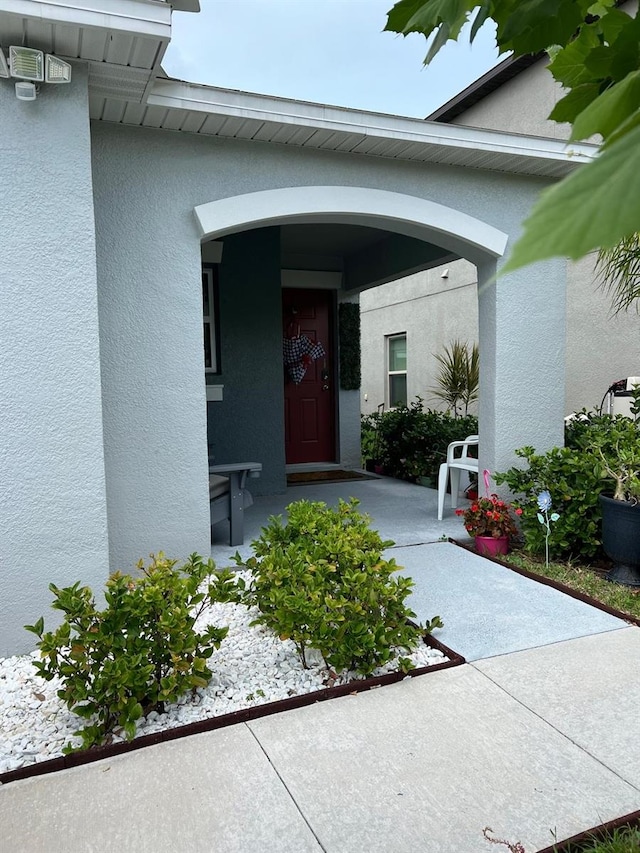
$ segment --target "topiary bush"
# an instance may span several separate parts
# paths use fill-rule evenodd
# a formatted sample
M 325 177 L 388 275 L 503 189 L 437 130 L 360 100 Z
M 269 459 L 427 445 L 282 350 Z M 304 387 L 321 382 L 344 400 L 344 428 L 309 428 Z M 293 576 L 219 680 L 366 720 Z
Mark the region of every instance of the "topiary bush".
M 119 728 L 129 740 L 135 736 L 137 720 L 152 710 L 163 712 L 166 703 L 174 702 L 187 691 L 207 686 L 212 676 L 206 661 L 226 636 L 228 629 L 209 625 L 201 630 L 196 630 L 196 620 L 213 602 L 238 600 L 239 592 L 231 570 L 217 571 L 213 562 L 193 554 L 182 568 L 176 569 L 177 562 L 158 553 L 146 567 L 141 560 L 137 566 L 142 575 L 134 578 L 117 572 L 108 579 L 105 592 L 106 608 L 98 611 L 91 590 L 77 583 L 67 588 L 49 587 L 55 597 L 52 607 L 64 613 L 64 620 L 57 630 L 45 633 L 42 616 L 33 626 L 24 626 L 39 638 L 38 647 L 42 659 L 34 662 L 38 674 L 48 681 L 58 676 L 64 684 L 58 695 L 76 715 L 90 721 L 75 733 L 82 738 L 82 749 L 103 743 Z M 68 744 L 64 752 L 73 751 Z
M 411 650 L 425 629 L 407 622 L 416 616 L 404 603 L 413 586 L 413 580 L 394 574 L 398 567 L 394 560 L 382 559 L 382 551 L 393 544 L 369 528 L 369 518 L 357 511 L 358 500 L 343 501 L 334 509 L 321 502 L 298 501 L 287 506 L 288 520 L 285 525 L 280 517 L 272 517 L 258 539 L 252 543 L 254 554 L 245 564 L 254 573 L 246 600 L 261 610 L 254 624 L 264 624 L 281 637 L 293 641 L 305 666 L 307 649 L 314 648 L 320 651 L 327 666 L 335 671 L 352 670 L 366 676 L 396 655 L 398 649 Z M 439 620 L 434 620 L 427 629 L 440 625 Z M 401 659 L 401 665 L 408 666 L 408 661 Z

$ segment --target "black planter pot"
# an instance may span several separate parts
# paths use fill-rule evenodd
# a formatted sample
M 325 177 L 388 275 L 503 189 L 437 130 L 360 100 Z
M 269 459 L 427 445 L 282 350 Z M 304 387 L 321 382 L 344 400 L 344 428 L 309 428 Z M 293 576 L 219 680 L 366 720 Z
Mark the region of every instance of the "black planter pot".
M 606 554 L 615 563 L 608 575 L 607 579 L 627 586 L 640 587 L 640 505 L 614 499 L 602 494 L 599 497 L 602 513 L 602 525 L 603 547 Z

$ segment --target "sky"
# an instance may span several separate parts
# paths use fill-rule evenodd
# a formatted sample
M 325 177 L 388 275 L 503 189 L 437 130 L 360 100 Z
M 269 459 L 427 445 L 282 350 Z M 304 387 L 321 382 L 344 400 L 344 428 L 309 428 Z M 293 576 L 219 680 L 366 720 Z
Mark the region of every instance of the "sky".
M 405 38 L 382 31 L 394 0 L 200 0 L 201 13 L 173 13 L 173 38 L 162 65 L 170 76 L 198 83 L 384 113 L 423 118 L 499 62 L 491 22 L 482 29 L 471 48 L 463 33 L 460 43 L 448 43 L 428 68 L 422 67 L 428 44 L 422 35 L 413 34 Z

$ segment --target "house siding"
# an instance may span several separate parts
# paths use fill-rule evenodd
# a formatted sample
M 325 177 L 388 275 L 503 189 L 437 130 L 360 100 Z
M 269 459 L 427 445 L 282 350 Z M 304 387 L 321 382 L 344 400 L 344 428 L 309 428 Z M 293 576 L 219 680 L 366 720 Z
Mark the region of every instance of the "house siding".
M 195 501 L 205 475 L 206 448 L 199 267 L 200 248 L 195 229 L 194 206 L 215 200 L 278 187 L 345 186 L 387 190 L 449 206 L 513 236 L 546 180 L 505 174 L 247 142 L 207 138 L 100 123 L 93 126 L 93 160 L 98 232 L 99 281 L 102 289 L 114 295 L 100 304 L 108 330 L 103 337 L 104 389 L 114 407 L 124 392 L 130 398 L 134 388 L 147 401 L 110 420 L 105 428 L 109 462 L 118 473 L 110 488 L 110 506 L 117 507 L 121 538 L 139 555 L 141 543 L 157 548 L 167 539 L 161 536 L 171 503 L 168 497 L 153 536 L 141 537 L 142 525 L 131 508 L 170 474 L 171 498 L 178 507 Z M 256 368 L 268 370 L 264 388 L 271 383 L 269 408 L 265 408 L 261 385 L 258 406 L 249 394 L 242 410 L 256 416 L 236 419 L 237 391 L 225 381 L 224 401 L 215 405 L 220 424 L 233 424 L 233 440 L 213 423 L 211 433 L 224 453 L 256 447 L 256 417 L 261 419 L 268 436 L 274 434 L 282 416 L 281 379 L 276 386 L 271 365 L 257 365 L 249 353 L 270 348 L 256 336 L 273 335 L 271 325 L 281 303 L 271 277 L 268 285 L 274 301 L 260 326 L 252 319 L 249 329 L 244 329 L 240 317 L 221 319 L 234 324 L 238 351 L 246 352 L 244 375 Z M 536 354 L 527 331 L 527 316 L 519 309 L 496 318 L 486 360 L 493 361 L 489 348 L 506 342 L 504 356 L 514 373 L 528 373 Z M 558 439 L 561 410 L 549 428 L 534 420 L 517 424 L 517 409 L 539 405 L 544 383 L 537 379 L 520 390 L 517 404 L 508 403 L 513 415 L 505 418 L 500 429 L 505 434 L 511 430 L 542 447 Z M 527 270 L 495 286 L 499 308 L 521 287 L 524 300 L 536 275 Z M 170 530 L 181 520 L 184 542 L 198 547 L 204 536 L 198 511 L 171 516 Z M 279 444 L 257 459 L 280 468 L 256 483 L 258 493 L 282 481 Z M 359 459 L 358 430 L 353 425 L 339 434 L 341 459 Z M 247 311 L 254 286 L 244 275 L 234 306 Z M 542 292 L 563 292 L 563 272 L 552 267 Z M 179 353 L 164 344 L 170 360 L 159 358 L 158 341 L 180 341 Z M 347 400 L 341 393 L 339 402 L 357 415 L 357 392 L 350 392 Z M 130 310 L 123 312 L 117 300 L 131 301 L 131 293 L 138 293 Z M 124 474 L 138 469 L 143 486 L 134 486 L 135 477 Z M 489 394 L 497 373 L 487 371 L 487 388 Z M 157 424 L 148 424 L 152 409 L 162 414 Z M 122 323 L 130 327 L 128 335 L 115 336 Z M 441 238 L 453 250 L 458 239 Z M 187 299 L 189 308 L 183 317 L 181 305 Z M 557 383 L 559 377 L 552 371 L 548 381 Z M 504 463 L 513 457 L 500 451 Z M 549 326 L 549 337 L 557 333 L 555 326 Z M 149 350 L 143 340 L 157 342 Z M 437 243 L 434 233 L 424 238 Z
M 0 655 L 31 650 L 34 638 L 22 628 L 44 615 L 50 628 L 59 620 L 50 610 L 49 582 L 64 587 L 79 580 L 99 590 L 108 576 L 107 526 L 101 398 L 95 246 L 86 67 L 76 63 L 70 85 L 44 87 L 36 102 L 26 104 L 16 99 L 12 85 L 0 87 L 0 112 L 3 118 L 0 165 L 1 294 L 0 299 L 0 481 L 0 513 L 2 517 L 0 623 Z

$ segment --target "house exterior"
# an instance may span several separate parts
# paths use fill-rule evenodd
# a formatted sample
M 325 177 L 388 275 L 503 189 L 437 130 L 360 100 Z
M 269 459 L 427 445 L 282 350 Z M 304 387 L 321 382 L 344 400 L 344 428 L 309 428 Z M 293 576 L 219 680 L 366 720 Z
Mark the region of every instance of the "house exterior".
M 493 468 L 511 463 L 514 447 L 527 442 L 543 449 L 559 443 L 564 409 L 564 261 L 552 260 L 496 280 L 503 258 L 540 190 L 594 157 L 594 145 L 574 146 L 570 157 L 561 141 L 451 126 L 202 86 L 166 78 L 161 68 L 174 13 L 197 12 L 197 0 L 0 0 L 0 44 L 5 55 L 13 44 L 61 57 L 73 67 L 69 84 L 42 83 L 35 101 L 17 100 L 13 78 L 0 78 L 0 107 L 3 118 L 0 166 L 2 293 L 0 348 L 0 519 L 0 655 L 26 651 L 32 644 L 22 626 L 49 610 L 48 583 L 64 586 L 79 581 L 99 591 L 112 570 L 130 571 L 138 559 L 159 550 L 177 558 L 210 549 L 208 456 L 221 463 L 252 459 L 264 465 L 257 487 L 264 493 L 285 491 L 287 465 L 359 461 L 360 392 L 339 387 L 337 307 L 388 281 L 464 259 L 475 270 L 482 363 L 480 411 L 483 464 Z M 283 335 L 305 370 L 296 382 L 283 362 Z
M 456 338 L 471 343 L 478 340 L 477 278 L 473 266 L 462 259 L 364 293 L 361 300 L 363 354 L 362 409 L 365 414 L 375 410 L 380 403 L 393 403 L 394 348 L 403 347 L 407 402 L 420 395 L 427 405 L 438 408 L 438 401 L 432 394 L 439 366 L 433 354 L 440 353 Z M 612 382 L 638 373 L 640 363 L 640 327 L 636 311 L 611 317 L 611 301 L 599 287 L 594 268 L 597 252 L 578 261 L 567 263 L 566 298 L 566 365 L 564 414 L 598 406 Z M 571 126 L 549 121 L 547 117 L 563 93 L 548 71 L 546 54 L 505 60 L 432 114 L 426 119 L 458 127 L 482 128 L 567 141 Z M 513 394 L 519 393 L 519 386 L 513 386 Z M 539 369 L 532 362 L 531 371 Z

